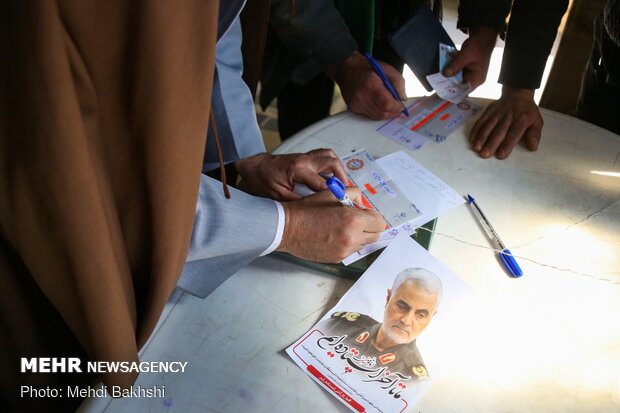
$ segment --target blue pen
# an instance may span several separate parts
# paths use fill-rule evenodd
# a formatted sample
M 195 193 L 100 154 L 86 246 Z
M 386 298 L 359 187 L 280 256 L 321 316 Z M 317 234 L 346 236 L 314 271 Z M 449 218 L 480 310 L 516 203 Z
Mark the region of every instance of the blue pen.
M 366 56 L 367 59 L 374 72 L 379 76 L 387 90 L 389 91 L 394 98 L 402 104 L 404 108 L 402 113 L 409 117 L 409 113 L 405 104 L 401 100 L 387 76 L 384 72 L 381 66 L 371 55 L 367 53 Z
M 477 216 L 488 232 L 497 243 L 501 251 L 499 254 L 502 262 L 513 278 L 521 277 L 523 273 L 509 249 L 507 249 L 505 245 L 501 240 L 496 232 L 472 196 L 468 194 L 466 199 L 470 205 L 472 205 Z
M 346 187 L 336 176 L 331 176 L 326 182 L 328 188 L 334 195 L 342 205 L 350 207 L 354 207 L 355 205 L 353 201 L 348 197 L 345 191 Z

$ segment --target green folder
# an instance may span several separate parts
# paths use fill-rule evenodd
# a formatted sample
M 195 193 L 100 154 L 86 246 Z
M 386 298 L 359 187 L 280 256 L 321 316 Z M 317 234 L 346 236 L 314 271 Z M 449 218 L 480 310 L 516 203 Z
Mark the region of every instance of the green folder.
M 303 266 L 309 268 L 351 279 L 357 279 L 375 260 L 379 256 L 384 248 L 376 251 L 347 266 L 341 263 L 337 264 L 318 263 L 302 259 L 286 253 L 280 252 L 273 252 L 270 256 Z M 437 219 L 435 219 L 422 226 L 423 229 L 418 229 L 411 237 L 423 247 L 428 250 L 431 242 Z

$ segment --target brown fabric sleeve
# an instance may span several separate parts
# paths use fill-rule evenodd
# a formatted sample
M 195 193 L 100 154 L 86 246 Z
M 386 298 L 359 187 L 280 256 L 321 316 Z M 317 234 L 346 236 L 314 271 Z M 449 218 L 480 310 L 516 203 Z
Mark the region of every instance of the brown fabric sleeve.
M 218 11 L 217 0 L 149 1 L 44 0 L 24 2 L 18 0 L 2 2 L 0 9 L 0 87 L 0 235 L 7 246 L 15 252 L 38 287 L 54 307 L 92 360 L 137 360 L 137 350 L 146 342 L 183 267 L 192 229 L 210 105 Z M 102 378 L 106 384 L 129 386 L 135 379 L 134 375 L 112 374 Z M 5 277 L 24 276 L 8 264 Z

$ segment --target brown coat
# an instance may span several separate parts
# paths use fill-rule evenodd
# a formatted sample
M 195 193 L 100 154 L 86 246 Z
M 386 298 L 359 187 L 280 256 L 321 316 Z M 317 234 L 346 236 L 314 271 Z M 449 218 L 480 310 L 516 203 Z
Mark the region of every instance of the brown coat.
M 19 357 L 48 356 L 80 356 L 82 347 L 91 360 L 137 360 L 137 351 L 149 337 L 183 267 L 192 228 L 210 106 L 218 12 L 217 0 L 148 1 L 98 0 L 6 0 L 0 6 L 0 290 L 0 408 L 15 398 L 20 384 L 49 384 L 58 380 L 80 383 L 93 377 L 74 375 L 20 375 Z M 135 379 L 134 375 L 112 374 L 102 378 L 106 384 L 129 386 Z

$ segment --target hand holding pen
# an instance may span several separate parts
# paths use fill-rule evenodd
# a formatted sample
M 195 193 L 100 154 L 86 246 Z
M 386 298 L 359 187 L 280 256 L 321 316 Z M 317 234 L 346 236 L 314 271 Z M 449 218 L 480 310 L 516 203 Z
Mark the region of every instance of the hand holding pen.
M 349 110 L 375 120 L 389 119 L 397 116 L 404 110 L 400 97 L 396 99 L 386 87 L 381 78 L 373 69 L 365 56 L 358 52 L 355 52 L 344 60 L 327 69 L 326 72 L 338 85 Z M 390 65 L 383 62 L 377 62 L 398 96 L 405 96 L 405 80 L 400 72 Z
M 365 209 L 363 206 L 355 202 L 349 198 L 346 192 L 346 188 L 342 181 L 335 176 L 332 176 L 326 180 L 327 187 L 343 206 L 354 207 L 360 209 Z
M 376 74 L 378 75 L 386 89 L 388 90 L 394 99 L 402 104 L 403 108 L 402 112 L 405 116 L 409 116 L 408 110 L 405 104 L 401 100 L 398 94 L 394 88 L 388 77 L 382 68 L 381 64 L 374 59 L 371 55 L 367 53 L 366 57 L 370 65 Z
M 285 202 L 281 204 L 285 210 L 286 224 L 284 230 L 282 242 L 278 250 L 290 253 L 301 258 L 322 262 L 339 262 L 346 257 L 363 248 L 366 244 L 378 241 L 381 233 L 385 227 L 385 221 L 379 213 L 373 210 L 343 207 L 335 198 L 332 192 L 328 190 L 324 190 L 303 198 L 299 201 Z M 357 187 L 346 188 L 345 195 L 352 200 L 359 200 L 361 192 Z

